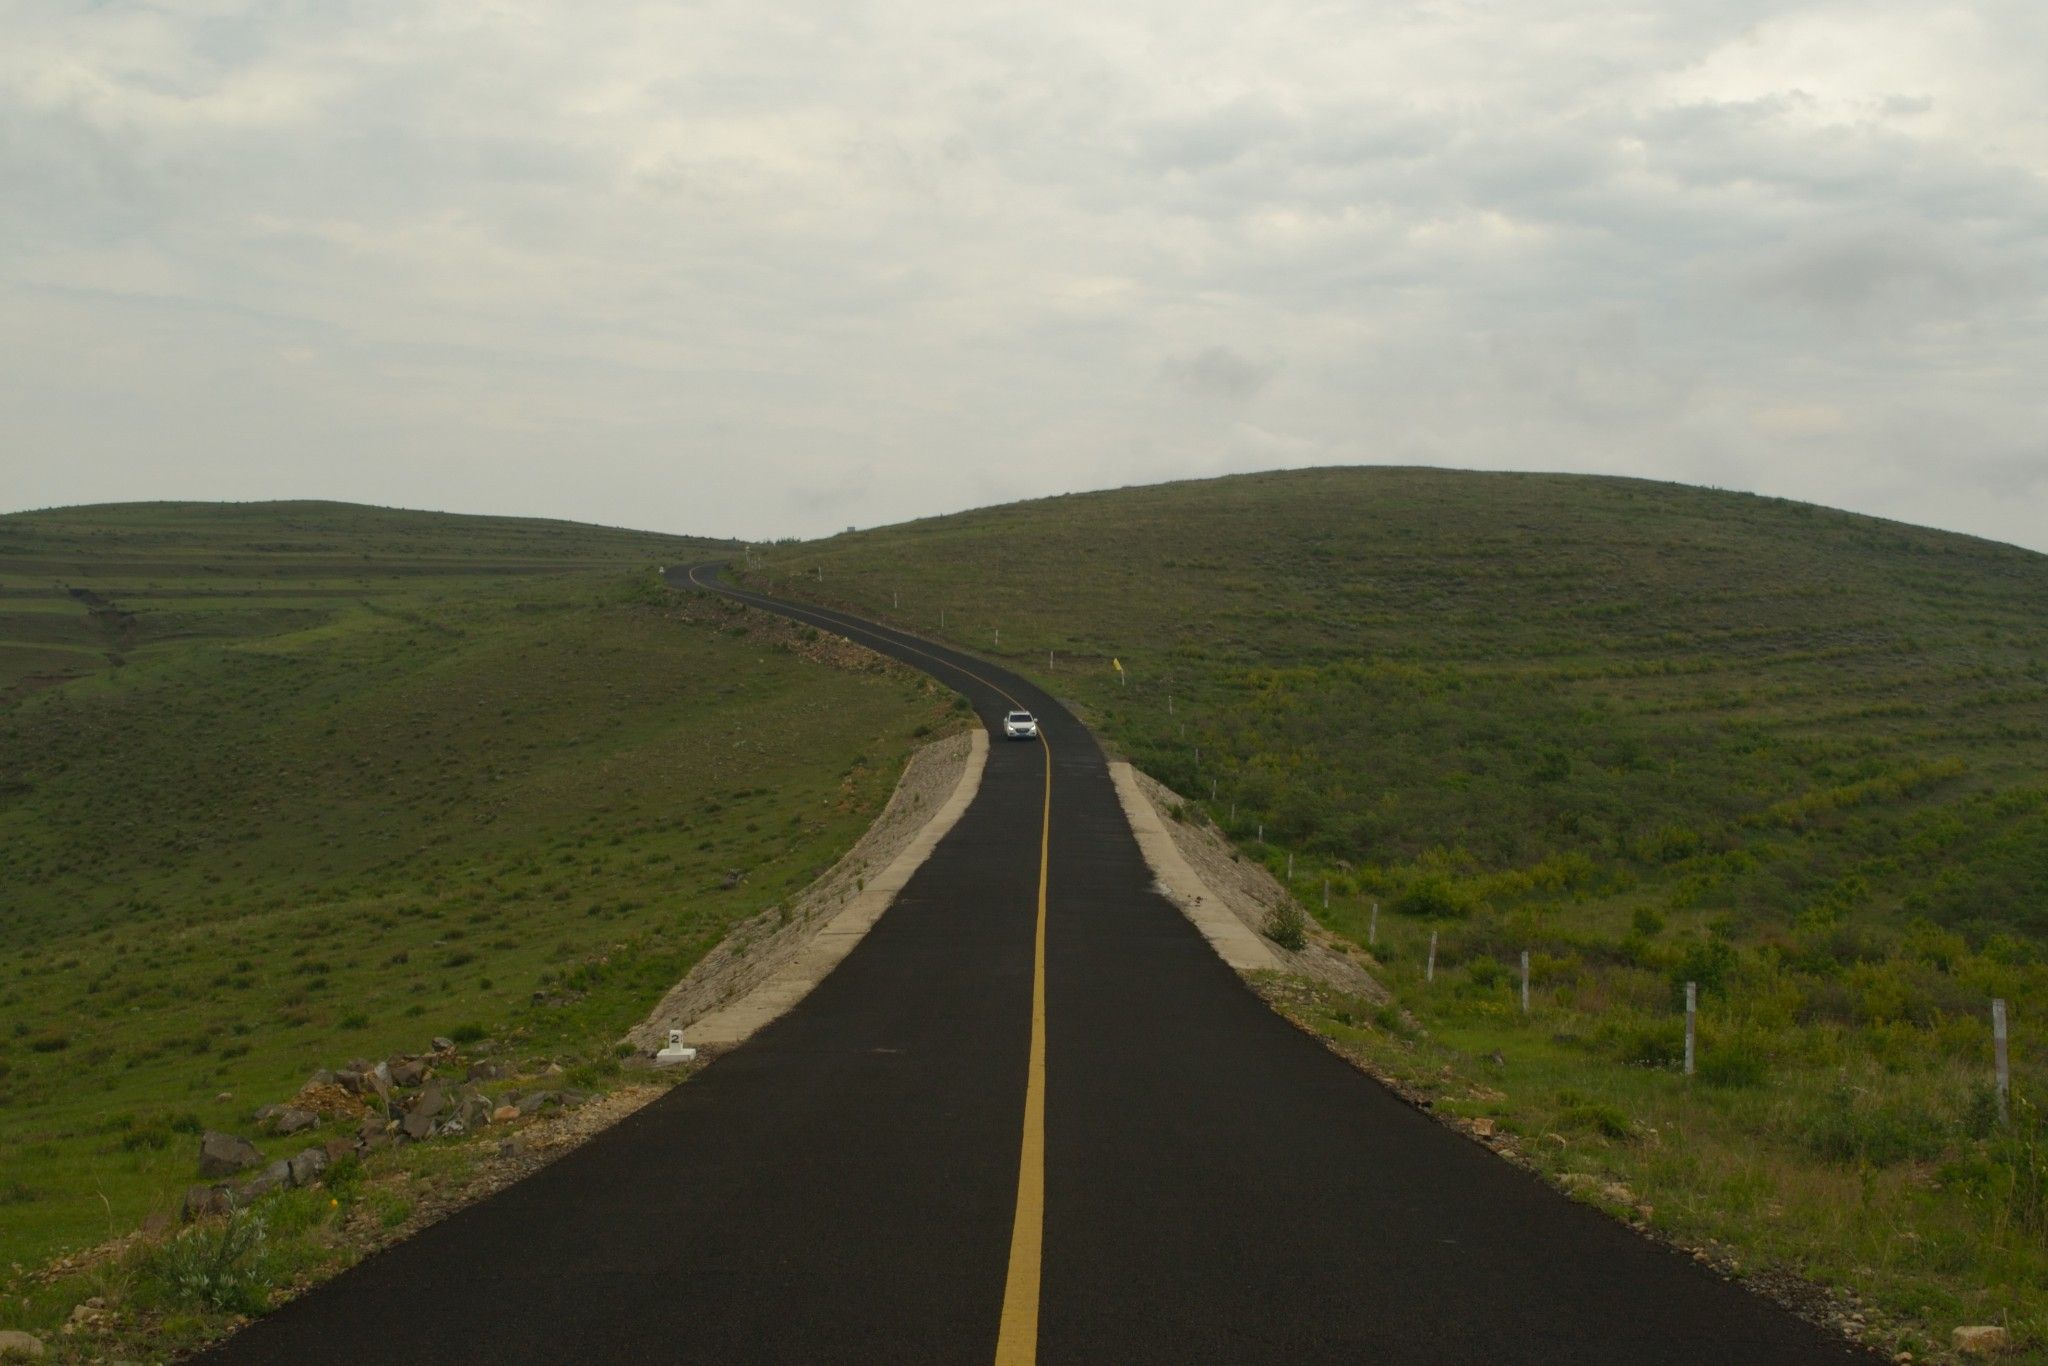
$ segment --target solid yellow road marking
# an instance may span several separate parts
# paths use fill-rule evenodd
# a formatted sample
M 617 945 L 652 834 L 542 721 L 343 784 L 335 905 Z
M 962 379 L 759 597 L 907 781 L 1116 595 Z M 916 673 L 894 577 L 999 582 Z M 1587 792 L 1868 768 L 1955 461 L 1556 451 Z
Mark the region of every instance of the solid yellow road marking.
M 1039 1320 L 1045 1179 L 1044 1140 L 1046 1061 L 1045 959 L 1052 781 L 1051 748 L 1042 731 L 1038 739 L 1045 757 L 1041 852 L 1035 919 L 1031 1034 L 1015 1214 L 995 1360 L 998 1366 L 1035 1366 Z M 842 621 L 841 628 L 925 657 L 995 691 L 1021 710 L 1022 704 L 1005 689 L 963 667 L 904 642 Z M 773 601 L 761 596 L 727 588 L 713 589 L 743 600 Z M 695 586 L 713 588 L 697 578 L 695 566 L 686 575 Z M 820 616 L 841 617 L 830 609 L 812 608 Z
M 1045 791 L 1034 947 L 1032 1022 L 1016 1207 L 995 1362 L 1000 1366 L 1029 1366 L 1036 1361 L 1040 1298 L 1045 1177 L 1044 1130 L 1046 1068 L 1045 951 L 1052 775 L 1050 746 L 1040 737 L 1045 753 Z

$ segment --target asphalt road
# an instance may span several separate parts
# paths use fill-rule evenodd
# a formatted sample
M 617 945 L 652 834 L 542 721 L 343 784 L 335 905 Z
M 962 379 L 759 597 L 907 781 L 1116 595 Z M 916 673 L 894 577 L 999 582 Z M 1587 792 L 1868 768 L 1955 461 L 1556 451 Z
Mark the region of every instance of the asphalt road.
M 862 944 L 797 1008 L 701 1075 L 529 1179 L 372 1258 L 247 1329 L 210 1357 L 221 1362 L 995 1362 L 1384 1362 L 1765 1363 L 1869 1361 L 1776 1307 L 1557 1193 L 1411 1108 L 1273 1015 L 1151 886 L 1093 738 L 1049 695 L 982 661 L 836 613 L 739 595 L 872 646 L 959 688 L 992 726 L 1016 699 L 1044 719 L 1046 745 L 994 742 L 978 798 Z M 1042 1143 L 1026 1117 L 1040 1020 Z

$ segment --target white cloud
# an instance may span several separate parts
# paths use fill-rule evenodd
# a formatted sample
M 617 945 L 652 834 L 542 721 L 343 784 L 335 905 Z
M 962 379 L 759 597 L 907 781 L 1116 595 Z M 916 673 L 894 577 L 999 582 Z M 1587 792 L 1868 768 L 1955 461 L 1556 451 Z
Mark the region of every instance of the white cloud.
M 803 11 L 719 0 L 697 5 L 349 1 L 287 10 L 217 0 L 169 7 L 20 0 L 0 56 L 0 506 L 151 496 L 334 496 L 756 534 L 830 530 L 1057 489 L 1327 460 L 1598 470 L 1736 484 L 2048 546 L 2041 297 L 2048 246 L 2048 99 L 2037 78 L 2048 13 L 2026 3 L 1570 3 L 1528 9 L 1470 0 L 1407 7 L 1181 4 L 1011 6 L 884 0 Z

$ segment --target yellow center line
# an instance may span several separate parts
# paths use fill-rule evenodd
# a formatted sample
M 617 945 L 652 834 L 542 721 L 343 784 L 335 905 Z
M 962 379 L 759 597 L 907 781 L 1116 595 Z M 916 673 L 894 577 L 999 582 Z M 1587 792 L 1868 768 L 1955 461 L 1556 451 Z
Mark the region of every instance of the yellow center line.
M 1044 793 L 1033 955 L 1032 1022 L 1015 1213 L 995 1358 L 996 1366 L 1035 1366 L 1039 1323 L 1045 1179 L 1044 1132 L 1046 1064 L 1045 954 L 1052 795 L 1052 763 L 1050 746 L 1041 729 L 1038 739 L 1045 756 Z M 1023 705 L 1005 689 L 959 665 L 899 640 L 842 621 L 841 628 L 928 658 L 997 692 L 1021 710 Z M 742 599 L 768 600 L 732 589 L 714 589 Z M 687 576 L 694 585 L 709 589 L 692 566 Z M 840 617 L 827 609 L 812 609 L 822 616 Z
M 1052 784 L 1051 749 L 1041 733 L 1040 742 L 1045 752 L 1045 788 L 1034 944 L 1032 1024 L 1015 1215 L 995 1362 L 997 1366 L 1031 1366 L 1035 1363 L 1039 1320 L 1045 1178 L 1044 1128 L 1046 1072 L 1045 954 Z

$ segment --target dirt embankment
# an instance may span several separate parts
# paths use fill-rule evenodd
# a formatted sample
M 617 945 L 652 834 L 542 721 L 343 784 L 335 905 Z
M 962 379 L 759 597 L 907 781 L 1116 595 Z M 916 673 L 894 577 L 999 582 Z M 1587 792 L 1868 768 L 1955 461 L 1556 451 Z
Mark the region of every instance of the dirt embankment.
M 812 945 L 828 928 L 857 939 L 874 917 L 857 927 L 836 925 L 842 915 L 857 910 L 873 884 L 874 915 L 885 909 L 896 888 L 877 884 L 884 872 L 908 873 L 896 864 L 949 808 L 964 807 L 962 781 L 972 767 L 978 777 L 977 750 L 985 750 L 984 733 L 977 730 L 940 739 L 915 751 L 884 811 L 851 851 L 786 906 L 771 907 L 741 924 L 697 964 L 625 1038 L 644 1055 L 661 1048 L 670 1029 L 690 1030 L 713 1013 L 743 1006 L 756 993 L 773 994 L 777 1009 L 757 1000 L 746 1013 L 753 1028 L 792 1004 L 852 946 L 847 943 L 825 963 Z M 734 1043 L 737 1024 L 704 1041 L 708 1047 Z
M 1163 891 L 1202 929 L 1202 913 L 1211 902 L 1228 911 L 1274 960 L 1271 970 L 1298 976 L 1377 1002 L 1387 1000 L 1387 993 L 1360 960 L 1362 952 L 1304 915 L 1306 942 L 1300 951 L 1287 950 L 1265 935 L 1276 908 L 1294 898 L 1264 867 L 1243 858 L 1213 826 L 1176 819 L 1172 813 L 1196 810 L 1195 806 L 1135 767 L 1129 772 L 1199 885 L 1192 888 L 1178 887 L 1153 863 Z M 1232 965 L 1249 976 L 1247 968 L 1234 960 Z M 1216 943 L 1217 936 L 1206 928 L 1203 933 Z

